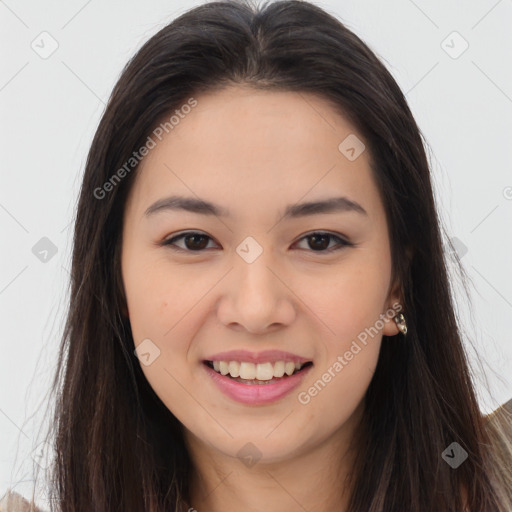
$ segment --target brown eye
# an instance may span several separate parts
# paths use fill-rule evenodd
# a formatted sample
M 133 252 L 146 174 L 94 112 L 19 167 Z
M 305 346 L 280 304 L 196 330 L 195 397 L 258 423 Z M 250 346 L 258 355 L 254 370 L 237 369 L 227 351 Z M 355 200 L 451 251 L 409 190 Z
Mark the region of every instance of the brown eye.
M 346 246 L 353 246 L 353 244 L 343 239 L 338 236 L 331 233 L 321 232 L 314 232 L 302 238 L 301 240 L 308 240 L 308 248 L 315 252 L 330 252 L 338 250 Z M 332 240 L 334 240 L 337 242 L 337 246 L 329 248 L 329 246 Z
M 189 252 L 200 252 L 205 249 L 208 244 L 208 240 L 213 240 L 208 236 L 204 234 L 197 232 L 187 232 L 179 235 L 170 239 L 165 241 L 163 245 L 170 246 L 174 249 Z M 183 239 L 184 243 L 184 247 L 176 246 L 176 241 Z
M 331 236 L 326 234 L 314 234 L 308 237 L 310 244 L 309 242 L 310 247 L 314 250 L 323 250 L 327 249 L 330 243 Z

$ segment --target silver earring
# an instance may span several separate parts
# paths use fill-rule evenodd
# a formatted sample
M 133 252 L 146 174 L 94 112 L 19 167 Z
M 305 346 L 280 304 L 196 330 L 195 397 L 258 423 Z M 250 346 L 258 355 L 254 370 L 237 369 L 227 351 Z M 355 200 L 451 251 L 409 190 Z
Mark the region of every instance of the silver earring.
M 398 315 L 394 317 L 395 322 L 399 330 L 405 335 L 407 332 L 407 327 L 404 315 L 400 312 Z

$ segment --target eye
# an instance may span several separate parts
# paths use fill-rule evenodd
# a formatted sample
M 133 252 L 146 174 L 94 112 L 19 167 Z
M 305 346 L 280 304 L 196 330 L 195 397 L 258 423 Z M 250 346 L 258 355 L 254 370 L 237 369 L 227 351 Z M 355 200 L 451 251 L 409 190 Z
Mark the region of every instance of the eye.
M 200 252 L 206 247 L 208 239 L 213 240 L 209 236 L 202 233 L 193 231 L 189 231 L 176 236 L 164 241 L 162 245 L 169 246 L 173 249 L 178 251 L 193 252 Z M 184 241 L 185 247 L 179 247 L 175 245 L 176 241 L 181 240 L 182 238 Z
M 314 232 L 307 235 L 300 239 L 300 241 L 304 240 L 308 240 L 308 245 L 312 251 L 317 252 L 331 252 L 339 250 L 347 246 L 354 246 L 354 244 L 334 234 L 326 232 Z M 338 242 L 334 247 L 328 248 L 332 239 Z
M 189 231 L 171 238 L 163 242 L 162 245 L 169 246 L 174 250 L 186 252 L 202 252 L 208 246 L 208 241 L 213 239 L 204 233 L 193 231 Z M 308 246 L 314 252 L 331 252 L 339 250 L 347 246 L 354 246 L 354 244 L 334 234 L 326 232 L 313 232 L 301 238 L 299 242 L 303 240 L 308 240 Z M 176 242 L 183 240 L 184 246 L 178 246 Z M 333 240 L 337 242 L 335 246 L 329 248 L 330 244 Z

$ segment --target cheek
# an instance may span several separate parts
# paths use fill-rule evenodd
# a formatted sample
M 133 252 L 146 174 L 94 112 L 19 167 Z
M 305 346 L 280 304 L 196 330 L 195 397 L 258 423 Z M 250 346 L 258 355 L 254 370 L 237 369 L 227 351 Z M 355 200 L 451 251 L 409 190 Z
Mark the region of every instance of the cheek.
M 128 309 L 133 338 L 136 347 L 147 338 L 156 345 L 159 356 L 151 366 L 143 366 L 142 369 L 150 381 L 156 378 L 154 374 L 160 369 L 170 371 L 174 375 L 179 376 L 185 371 L 190 344 L 198 328 L 197 315 L 201 301 L 218 280 L 218 275 L 212 275 L 207 278 L 198 278 L 197 272 L 189 269 L 172 268 L 165 256 L 140 253 L 142 254 L 127 258 L 123 266 L 123 277 L 126 293 Z M 162 378 L 169 381 L 169 373 Z
M 171 335 L 170 330 L 184 318 L 201 295 L 203 287 L 198 281 L 185 276 L 181 272 L 171 271 L 168 263 L 162 258 L 141 258 L 137 261 L 129 262 L 123 269 L 123 277 L 126 291 L 129 314 L 135 343 L 143 338 L 152 336 L 156 339 L 163 340 Z
M 377 363 L 381 344 L 383 323 L 380 319 L 387 292 L 389 272 L 386 261 L 378 261 L 373 258 L 366 260 L 360 258 L 351 265 L 346 265 L 341 272 L 333 274 L 330 285 L 324 288 L 323 293 L 317 295 L 319 315 L 330 328 L 329 334 L 324 337 L 326 357 L 318 371 L 313 387 L 306 391 L 315 405 L 310 412 L 313 416 L 321 415 L 323 423 L 332 425 L 343 424 L 350 417 L 363 398 L 373 376 Z
M 351 342 L 359 336 L 364 339 L 364 333 L 370 331 L 375 336 L 374 326 L 380 332 L 383 326 L 378 322 L 379 316 L 383 311 L 387 289 L 389 269 L 384 269 L 373 263 L 367 265 L 359 264 L 342 267 L 339 272 L 333 271 L 328 280 L 321 286 L 315 285 L 311 282 L 308 290 L 304 289 L 308 305 L 325 326 L 326 339 L 330 345 L 329 351 L 335 350 L 343 352 L 349 349 Z
M 304 390 L 318 406 L 311 409 L 311 413 L 322 411 L 325 421 L 334 425 L 346 421 L 362 399 L 371 380 L 378 360 L 382 335 L 383 324 L 379 320 L 387 291 L 389 269 L 376 261 L 359 258 L 352 264 L 347 264 L 338 272 L 333 272 L 328 285 L 321 288 L 321 293 L 309 294 L 309 299 L 314 306 L 316 314 L 327 327 L 322 338 L 325 352 L 314 383 L 314 389 Z
M 140 346 L 139 353 L 150 352 L 149 365 L 139 356 L 141 368 L 149 384 L 169 410 L 179 417 L 182 412 L 193 406 L 180 384 L 186 380 L 188 343 L 197 327 L 194 323 L 193 308 L 205 291 L 205 283 L 201 284 L 178 272 L 169 272 L 169 265 L 160 258 L 140 258 L 132 261 L 127 260 L 123 270 L 123 274 L 130 320 L 134 343 L 134 350 Z

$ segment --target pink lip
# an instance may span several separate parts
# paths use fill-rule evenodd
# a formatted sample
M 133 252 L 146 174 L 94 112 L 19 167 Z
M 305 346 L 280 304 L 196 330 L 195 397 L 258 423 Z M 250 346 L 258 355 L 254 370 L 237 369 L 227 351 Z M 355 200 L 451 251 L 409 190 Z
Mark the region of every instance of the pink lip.
M 216 354 L 205 359 L 208 361 L 241 361 L 256 363 L 254 364 L 269 362 L 274 363 L 277 361 L 289 361 L 301 363 L 305 363 L 311 361 L 311 359 L 307 359 L 292 353 L 276 350 L 269 350 L 258 353 L 255 353 L 244 350 L 235 350 L 233 351 L 229 351 Z
M 308 366 L 291 376 L 283 377 L 277 382 L 269 384 L 246 384 L 238 382 L 227 376 L 222 375 L 205 364 L 202 365 L 209 376 L 222 392 L 230 398 L 239 402 L 252 405 L 260 405 L 274 402 L 282 398 L 298 387 L 306 375 L 312 367 L 312 365 Z

